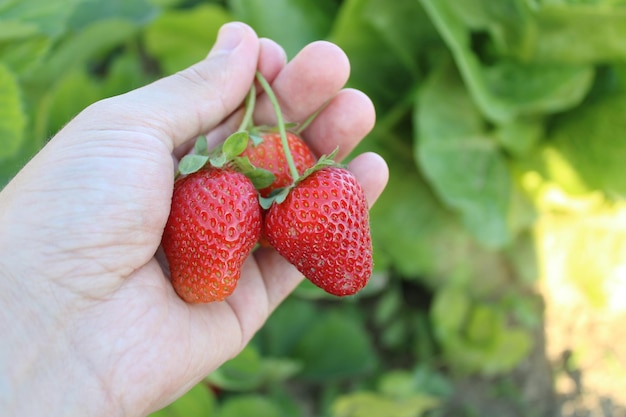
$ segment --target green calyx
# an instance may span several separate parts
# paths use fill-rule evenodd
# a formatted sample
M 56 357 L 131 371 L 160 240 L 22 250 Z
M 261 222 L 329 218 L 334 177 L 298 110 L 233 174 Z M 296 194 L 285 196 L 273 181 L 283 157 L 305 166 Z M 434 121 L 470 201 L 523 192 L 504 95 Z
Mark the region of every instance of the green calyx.
M 298 175 L 297 179 L 293 182 L 290 186 L 274 190 L 268 197 L 259 197 L 261 207 L 267 210 L 275 203 L 280 204 L 284 201 L 292 189 L 309 176 L 316 172 L 328 167 L 344 167 L 344 165 L 337 163 L 334 159 L 338 151 L 337 147 L 333 152 L 327 155 L 322 155 L 318 160 L 315 165 L 304 171 L 302 175 Z
M 331 154 L 320 157 L 314 166 L 308 169 L 301 175 L 299 173 L 295 165 L 288 142 L 286 131 L 286 126 L 278 100 L 267 80 L 257 71 L 256 78 L 266 93 L 274 109 L 276 117 L 278 131 L 281 137 L 281 141 L 285 155 L 293 181 L 290 186 L 275 190 L 272 194 L 266 198 L 262 197 L 259 198 L 261 206 L 267 210 L 273 203 L 280 204 L 285 200 L 291 190 L 304 179 L 315 172 L 327 167 L 340 165 L 336 163 L 334 159 L 338 151 L 338 147 Z M 295 133 L 299 134 L 308 127 L 321 111 L 325 108 L 327 103 L 300 125 L 295 125 Z
M 257 137 L 250 134 L 253 129 L 252 119 L 256 98 L 256 90 L 253 84 L 246 98 L 244 116 L 237 131 L 229 136 L 222 144 L 209 151 L 206 137 L 202 136 L 196 140 L 193 153 L 187 155 L 181 159 L 177 175 L 188 175 L 201 169 L 208 164 L 213 167 L 233 169 L 246 175 L 258 190 L 271 185 L 275 178 L 272 172 L 254 166 L 247 157 L 241 157 L 251 139 L 256 144 Z
M 176 176 L 187 175 L 198 171 L 208 165 L 217 168 L 226 168 L 235 170 L 247 176 L 258 190 L 268 187 L 275 181 L 275 175 L 270 171 L 254 166 L 247 157 L 241 156 L 251 140 L 254 147 L 262 142 L 262 134 L 270 132 L 279 132 L 283 149 L 291 176 L 294 180 L 290 186 L 276 190 L 267 198 L 259 197 L 261 206 L 267 209 L 274 203 L 281 204 L 293 188 L 305 178 L 315 172 L 329 166 L 341 166 L 333 160 L 337 153 L 337 149 L 330 154 L 321 156 L 316 164 L 300 175 L 296 167 L 287 139 L 287 128 L 299 135 L 306 128 L 325 107 L 323 106 L 303 123 L 285 123 L 278 100 L 270 85 L 260 72 L 256 72 L 256 78 L 269 98 L 276 115 L 276 126 L 255 126 L 253 122 L 253 115 L 256 103 L 256 86 L 252 85 L 245 101 L 245 113 L 237 131 L 229 136 L 224 142 L 213 149 L 209 151 L 206 137 L 200 136 L 196 141 L 193 152 L 183 157 L 180 162 Z
M 275 178 L 273 173 L 267 170 L 256 167 L 251 163 L 247 157 L 242 157 L 241 155 L 247 147 L 250 136 L 247 131 L 237 131 L 231 135 L 220 145 L 209 152 L 206 139 L 204 136 L 198 138 L 194 147 L 194 152 L 183 157 L 179 164 L 178 171 L 179 175 L 188 175 L 201 169 L 208 164 L 213 167 L 218 168 L 226 168 L 233 169 L 247 176 L 258 190 L 271 185 Z

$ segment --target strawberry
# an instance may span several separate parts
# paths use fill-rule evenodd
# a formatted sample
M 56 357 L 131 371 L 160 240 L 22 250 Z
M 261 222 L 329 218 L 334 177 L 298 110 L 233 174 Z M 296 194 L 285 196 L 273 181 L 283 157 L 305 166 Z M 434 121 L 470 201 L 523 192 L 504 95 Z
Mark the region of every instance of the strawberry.
M 325 166 L 301 179 L 290 191 L 282 202 L 273 202 L 264 218 L 264 231 L 269 244 L 298 269 L 305 277 L 328 293 L 339 296 L 352 295 L 365 286 L 372 272 L 373 265 L 368 206 L 362 189 L 353 174 L 346 169 L 335 166 Z
M 260 135 L 261 141 L 255 144 L 251 140 L 241 156 L 248 157 L 251 163 L 256 167 L 267 170 L 273 173 L 275 177 L 274 182 L 269 186 L 258 190 L 262 197 L 268 197 L 273 190 L 291 185 L 294 180 L 291 175 L 281 140 L 281 135 L 277 132 L 267 132 Z M 291 132 L 286 132 L 288 144 L 296 168 L 299 174 L 303 174 L 305 170 L 311 167 L 315 164 L 316 160 L 315 156 L 306 143 L 297 135 Z
M 223 300 L 233 292 L 240 276 L 241 266 L 255 245 L 260 236 L 262 218 L 257 193 L 252 183 L 244 174 L 227 169 L 203 168 L 177 180 L 174 186 L 171 210 L 162 239 L 162 245 L 169 263 L 172 284 L 178 295 L 184 300 L 190 303 L 204 303 Z

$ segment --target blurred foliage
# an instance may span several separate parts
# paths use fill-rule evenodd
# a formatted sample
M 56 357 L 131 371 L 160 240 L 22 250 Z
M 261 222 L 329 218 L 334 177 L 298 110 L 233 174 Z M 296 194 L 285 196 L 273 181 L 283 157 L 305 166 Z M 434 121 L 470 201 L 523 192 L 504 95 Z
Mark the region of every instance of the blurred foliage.
M 130 90 L 203 59 L 223 22 L 241 19 L 282 45 L 290 58 L 309 42 L 323 38 L 335 42 L 347 52 L 353 69 L 349 85 L 367 92 L 377 108 L 378 124 L 357 151 L 378 151 L 390 164 L 390 184 L 370 213 L 377 271 L 368 287 L 354 299 L 337 301 L 306 282 L 278 309 L 245 350 L 172 405 L 154 416 L 261 416 L 325 415 L 337 417 L 380 416 L 418 416 L 443 410 L 454 392 L 455 379 L 464 375 L 498 376 L 514 369 L 533 350 L 533 330 L 541 324 L 541 303 L 532 288 L 537 279 L 546 273 L 568 275 L 599 307 L 607 301 L 605 278 L 617 279 L 626 246 L 625 207 L 626 126 L 622 115 L 625 110 L 626 2 L 611 0 L 222 0 L 0 0 L 0 188 L 72 117 L 95 100 Z

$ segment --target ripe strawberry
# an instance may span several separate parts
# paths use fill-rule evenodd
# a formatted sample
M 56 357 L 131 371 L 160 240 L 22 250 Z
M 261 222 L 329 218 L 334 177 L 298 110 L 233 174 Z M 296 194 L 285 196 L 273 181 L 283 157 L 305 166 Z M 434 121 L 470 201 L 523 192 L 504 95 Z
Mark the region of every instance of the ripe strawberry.
M 273 203 L 266 214 L 264 222 L 265 234 L 269 243 L 313 283 L 327 292 L 339 296 L 352 295 L 365 286 L 371 274 L 373 265 L 368 206 L 362 189 L 353 174 L 346 169 L 333 166 L 322 168 L 306 177 L 291 190 L 282 203 Z
M 262 218 L 257 193 L 251 181 L 241 173 L 225 169 L 203 168 L 176 181 L 173 194 L 171 211 L 163 234 L 162 245 L 169 263 L 172 284 L 178 295 L 184 300 L 190 303 L 204 303 L 223 300 L 233 292 L 240 276 L 241 266 L 253 248 L 260 236 Z
M 241 156 L 248 157 L 251 163 L 256 167 L 265 169 L 270 171 L 274 174 L 275 178 L 274 182 L 269 186 L 258 191 L 262 197 L 268 197 L 273 190 L 291 185 L 293 181 L 289 168 L 279 133 L 270 132 L 262 134 L 262 141 L 257 144 L 253 144 L 251 140 Z M 291 132 L 287 132 L 287 140 L 294 162 L 299 174 L 303 174 L 305 170 L 311 167 L 315 164 L 316 160 L 315 156 L 306 143 L 297 135 Z

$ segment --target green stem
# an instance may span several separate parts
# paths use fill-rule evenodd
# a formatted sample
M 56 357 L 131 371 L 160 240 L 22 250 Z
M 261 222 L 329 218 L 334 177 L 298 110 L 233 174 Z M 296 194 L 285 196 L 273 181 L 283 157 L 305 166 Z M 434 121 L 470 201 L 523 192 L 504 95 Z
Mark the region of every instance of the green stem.
M 299 125 L 295 131 L 296 134 L 300 135 L 315 119 L 326 107 L 329 103 L 331 101 L 328 101 L 301 124 Z
M 278 128 L 286 159 L 294 182 L 298 180 L 300 175 L 295 165 L 289 146 L 286 132 L 285 125 L 279 103 L 270 85 L 260 72 L 256 72 L 257 79 L 265 91 L 274 109 L 276 115 Z
M 239 126 L 238 131 L 242 131 L 248 128 L 251 123 L 255 105 L 256 97 L 256 89 L 254 84 L 252 84 L 251 88 L 245 102 L 245 113 L 241 123 Z

